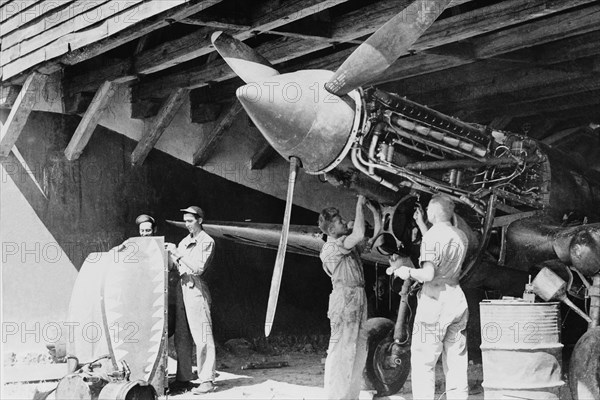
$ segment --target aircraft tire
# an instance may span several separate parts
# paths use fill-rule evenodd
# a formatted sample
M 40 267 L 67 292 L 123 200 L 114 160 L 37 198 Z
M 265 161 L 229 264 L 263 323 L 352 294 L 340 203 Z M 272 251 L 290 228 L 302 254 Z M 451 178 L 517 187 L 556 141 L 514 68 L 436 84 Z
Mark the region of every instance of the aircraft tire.
M 572 396 L 574 400 L 585 400 L 600 399 L 600 327 L 596 327 L 587 331 L 577 342 L 571 356 L 569 370 L 569 384 Z
M 391 320 L 384 318 L 372 318 L 367 321 L 368 341 L 368 353 L 365 371 L 365 378 L 372 387 L 377 390 L 377 396 L 387 396 L 398 392 L 404 384 L 410 371 L 410 351 L 408 343 L 401 356 L 401 365 L 395 368 L 387 367 L 387 360 L 390 354 L 391 345 L 393 342 L 393 334 L 394 324 Z

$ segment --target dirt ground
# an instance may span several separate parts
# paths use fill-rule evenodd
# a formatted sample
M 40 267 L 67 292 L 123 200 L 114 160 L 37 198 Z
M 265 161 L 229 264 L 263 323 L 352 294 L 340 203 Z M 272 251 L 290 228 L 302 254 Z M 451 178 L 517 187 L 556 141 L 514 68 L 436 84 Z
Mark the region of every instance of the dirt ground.
M 266 356 L 255 352 L 245 355 L 237 355 L 224 351 L 219 351 L 217 359 L 217 368 L 216 391 L 202 395 L 195 395 L 188 391 L 173 393 L 161 397 L 161 399 L 306 399 L 324 399 L 323 382 L 324 365 L 323 360 L 325 353 L 320 351 L 290 351 L 283 354 Z M 16 381 L 15 376 L 21 374 L 25 377 L 36 375 L 42 378 L 39 382 L 29 383 L 11 383 L 3 385 L 1 399 L 6 400 L 31 400 L 36 389 L 43 391 L 55 387 L 65 368 L 63 364 L 37 364 L 39 365 L 5 367 L 3 375 L 10 377 L 9 381 Z M 388 397 L 392 400 L 410 400 L 410 378 L 398 394 Z M 272 364 L 281 363 L 287 365 L 279 368 L 249 369 L 243 368 L 253 363 L 259 365 L 268 362 Z M 481 367 L 473 364 L 470 368 L 473 376 L 471 384 L 474 386 L 481 381 Z M 374 398 L 375 391 L 365 388 L 360 395 L 361 400 Z M 169 365 L 170 381 L 174 380 L 175 364 L 172 359 Z M 483 395 L 480 391 L 469 398 L 472 400 L 483 400 Z M 436 382 L 441 395 L 443 380 Z M 71 400 L 69 399 L 57 399 L 51 394 L 48 400 Z M 32 374 L 33 369 L 39 370 Z M 195 380 L 195 384 L 201 383 Z
M 195 395 L 188 391 L 173 393 L 161 397 L 161 399 L 275 399 L 325 399 L 323 388 L 324 351 L 290 351 L 275 355 L 266 355 L 254 352 L 242 355 L 220 350 L 217 356 L 217 370 L 216 391 L 202 395 Z M 32 369 L 37 369 L 38 382 L 29 383 L 11 383 L 3 385 L 1 399 L 6 400 L 31 400 L 36 389 L 41 390 L 48 390 L 55 387 L 63 372 L 64 364 L 40 364 L 27 367 L 17 365 L 3 368 L 3 378 L 12 377 L 8 381 L 16 382 L 15 375 L 33 376 Z M 469 382 L 471 390 L 469 400 L 484 400 L 484 395 L 481 385 L 483 374 L 481 365 L 471 364 L 469 368 Z M 398 394 L 387 397 L 379 397 L 383 400 L 412 400 L 410 377 Z M 436 386 L 436 400 L 446 398 L 443 394 L 443 376 L 440 365 L 438 364 Z M 258 364 L 267 362 L 288 364 L 280 368 L 249 369 L 241 368 L 251 363 Z M 375 391 L 365 388 L 360 395 L 361 400 L 374 399 Z M 175 364 L 172 360 L 169 364 L 170 381 L 174 380 Z M 561 392 L 560 400 L 570 400 L 566 386 Z M 56 399 L 52 394 L 48 400 L 71 400 L 69 399 Z

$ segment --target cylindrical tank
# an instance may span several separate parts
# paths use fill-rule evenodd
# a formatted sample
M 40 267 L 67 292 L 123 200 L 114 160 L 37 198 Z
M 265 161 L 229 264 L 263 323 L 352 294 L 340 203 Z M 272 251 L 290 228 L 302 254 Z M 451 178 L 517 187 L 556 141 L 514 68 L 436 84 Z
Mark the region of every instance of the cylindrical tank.
M 135 381 L 126 381 L 112 382 L 106 385 L 99 394 L 98 400 L 156 400 L 158 397 L 156 392 L 153 386 L 141 380 Z
M 480 303 L 483 373 L 484 399 L 489 400 L 521 399 L 552 400 L 559 399 L 559 389 L 564 385 L 561 374 L 563 344 L 560 343 L 560 315 L 559 302 L 539 303 L 531 303 L 515 300 L 486 300 Z

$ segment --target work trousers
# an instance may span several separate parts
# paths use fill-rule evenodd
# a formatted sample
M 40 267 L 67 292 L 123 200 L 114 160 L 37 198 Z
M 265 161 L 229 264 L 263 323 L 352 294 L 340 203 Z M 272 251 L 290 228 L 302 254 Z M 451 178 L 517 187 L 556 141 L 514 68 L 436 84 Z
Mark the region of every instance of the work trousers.
M 441 354 L 443 367 L 446 380 L 446 398 L 450 400 L 466 400 L 468 396 L 468 361 L 466 335 L 466 330 L 468 318 L 468 310 L 465 296 L 459 286 L 446 285 L 445 289 L 441 290 L 437 299 L 423 294 L 420 295 L 415 318 L 411 346 L 411 372 L 413 400 L 434 400 L 435 384 L 435 366 Z
M 176 379 L 180 381 L 188 381 L 193 379 L 192 372 L 193 343 L 196 345 L 198 380 L 201 382 L 214 381 L 215 377 L 216 355 L 212 326 L 208 293 L 204 294 L 207 290 L 205 285 L 200 285 L 197 279 L 182 279 L 180 288 L 177 292 L 177 305 L 175 335 L 174 339 L 178 359 Z
M 345 296 L 336 296 L 337 289 L 332 294 L 330 301 L 330 319 L 333 315 L 331 322 L 331 334 L 325 366 L 324 383 L 326 398 L 332 400 L 339 400 L 343 399 L 352 400 L 358 399 L 363 379 L 362 374 L 364 369 L 368 351 L 367 342 L 367 332 L 365 328 L 367 317 L 366 302 L 363 288 L 359 288 L 354 295 L 350 294 L 354 300 L 350 306 L 347 300 L 346 304 L 332 305 L 331 300 L 343 299 Z M 335 308 L 344 310 L 339 313 L 331 312 Z

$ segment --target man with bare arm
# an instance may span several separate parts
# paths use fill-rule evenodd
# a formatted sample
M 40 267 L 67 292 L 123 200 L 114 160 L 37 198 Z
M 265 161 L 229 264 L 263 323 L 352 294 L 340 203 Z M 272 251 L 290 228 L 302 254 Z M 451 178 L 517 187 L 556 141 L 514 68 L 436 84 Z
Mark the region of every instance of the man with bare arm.
M 452 224 L 454 213 L 454 204 L 450 198 L 440 195 L 434 195 L 427 206 L 427 217 L 432 226 L 428 228 L 419 209 L 415 211 L 414 217 L 423 234 L 419 262 L 422 268 L 411 268 L 400 265 L 400 259 L 392 259 L 387 272 L 405 280 L 410 278 L 424 283 L 419 295 L 413 330 L 411 345 L 411 365 L 413 400 L 434 400 L 435 382 L 435 366 L 441 354 L 443 358 L 444 371 L 446 378 L 446 398 L 454 400 L 466 400 L 468 396 L 466 327 L 469 313 L 465 296 L 459 284 L 459 277 L 466 252 L 468 243 L 466 235 Z

